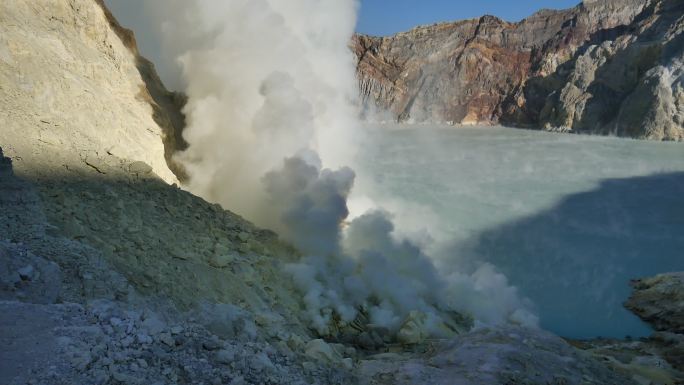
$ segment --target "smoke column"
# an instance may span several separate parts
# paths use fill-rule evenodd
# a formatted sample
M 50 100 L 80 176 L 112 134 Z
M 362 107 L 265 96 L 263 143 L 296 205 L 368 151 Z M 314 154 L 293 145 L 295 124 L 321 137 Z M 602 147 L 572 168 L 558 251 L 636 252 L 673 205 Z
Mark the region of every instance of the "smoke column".
M 355 142 L 364 138 L 357 117 L 355 62 L 348 45 L 354 29 L 358 3 L 354 0 L 209 0 L 156 2 L 159 8 L 166 10 L 163 36 L 168 37 L 167 46 L 180 64 L 189 100 L 185 110 L 188 121 L 184 136 L 190 147 L 178 156 L 191 177 L 187 189 L 228 209 L 234 210 L 260 225 L 276 230 L 305 254 L 301 262 L 287 267 L 302 293 L 311 326 L 322 335 L 328 334 L 333 323 L 346 324 L 363 317 L 370 324 L 382 326 L 396 333 L 409 315 L 419 313 L 429 334 L 442 335 L 453 311 L 468 312 L 485 324 L 513 321 L 530 325 L 537 323 L 527 304 L 490 265 L 481 266 L 473 275 L 456 273 L 440 274 L 430 257 L 416 244 L 401 236 L 390 215 L 368 200 L 364 206 L 367 212 L 356 212 L 348 226 L 342 226 L 350 213 L 347 205 L 358 172 L 345 166 L 353 165 Z

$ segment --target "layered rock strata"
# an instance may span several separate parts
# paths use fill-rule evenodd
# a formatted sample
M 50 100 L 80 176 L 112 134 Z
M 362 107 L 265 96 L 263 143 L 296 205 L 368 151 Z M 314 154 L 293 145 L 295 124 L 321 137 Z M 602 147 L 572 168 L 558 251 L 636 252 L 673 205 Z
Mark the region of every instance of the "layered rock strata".
M 657 140 L 684 140 L 684 3 L 680 0 L 603 0 L 585 1 L 574 8 L 559 11 L 543 10 L 517 23 L 510 23 L 492 16 L 420 27 L 390 37 L 355 36 L 351 45 L 358 59 L 357 73 L 362 101 L 367 118 L 394 119 L 403 122 L 432 122 L 460 124 L 499 124 L 540 129 L 616 135 Z

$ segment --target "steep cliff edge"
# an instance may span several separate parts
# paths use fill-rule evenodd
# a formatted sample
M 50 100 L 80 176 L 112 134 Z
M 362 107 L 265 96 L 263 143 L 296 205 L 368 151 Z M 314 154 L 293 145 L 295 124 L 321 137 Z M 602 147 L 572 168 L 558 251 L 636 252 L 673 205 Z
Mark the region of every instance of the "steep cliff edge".
M 572 9 L 557 11 L 543 10 L 517 23 L 509 23 L 492 16 L 416 28 L 390 37 L 355 36 L 351 45 L 358 58 L 357 75 L 363 104 L 368 115 L 377 110 L 388 113 L 400 121 L 475 124 L 498 124 L 554 130 L 607 134 L 659 140 L 684 140 L 684 79 L 683 75 L 684 49 L 684 3 L 680 0 L 602 0 L 584 2 Z
M 179 173 L 179 169 L 170 162 L 172 153 L 183 144 L 179 134 L 184 122 L 179 107 L 183 100 L 165 90 L 158 78 L 151 63 L 139 56 L 133 34 L 119 26 L 101 2 L 89 0 L 51 1 L 42 2 L 1 2 L 0 9 L 0 103 L 3 107 L 0 111 L 0 144 L 5 144 L 5 153 L 29 159 L 33 158 L 56 159 L 67 156 L 88 157 L 88 153 L 109 154 L 122 158 L 143 161 L 151 166 L 156 174 L 169 183 L 178 180 L 170 168 Z

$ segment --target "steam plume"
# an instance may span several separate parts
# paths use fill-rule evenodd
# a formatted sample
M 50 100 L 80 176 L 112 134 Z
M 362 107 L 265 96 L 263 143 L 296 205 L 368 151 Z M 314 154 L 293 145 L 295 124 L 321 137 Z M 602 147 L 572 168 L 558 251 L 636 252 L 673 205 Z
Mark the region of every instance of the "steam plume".
M 527 306 L 508 285 L 505 278 L 486 265 L 474 275 L 456 274 L 444 276 L 420 247 L 401 236 L 388 214 L 371 203 L 367 214 L 357 213 L 345 232 L 342 225 L 349 215 L 347 204 L 356 175 L 347 165 L 353 165 L 355 141 L 362 138 L 357 117 L 354 60 L 348 46 L 354 27 L 358 3 L 354 0 L 196 0 L 164 2 L 163 8 L 168 11 L 165 34 L 172 42 L 179 59 L 189 100 L 186 109 L 188 124 L 184 135 L 190 148 L 178 156 L 191 177 L 188 188 L 195 193 L 240 213 L 259 224 L 276 230 L 306 254 L 304 259 L 288 268 L 300 289 L 312 327 L 322 334 L 330 333 L 333 323 L 349 323 L 363 316 L 371 323 L 396 331 L 412 310 L 424 313 L 431 333 L 440 334 L 440 324 L 447 323 L 451 311 L 469 311 L 484 322 L 503 322 L 511 319 L 530 324 L 537 321 L 525 310 Z

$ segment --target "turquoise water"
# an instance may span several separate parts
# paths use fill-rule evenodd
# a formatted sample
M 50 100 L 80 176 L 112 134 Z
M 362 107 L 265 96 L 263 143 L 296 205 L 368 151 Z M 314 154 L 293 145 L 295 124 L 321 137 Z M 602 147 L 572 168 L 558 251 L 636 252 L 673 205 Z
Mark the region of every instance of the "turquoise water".
M 629 296 L 629 279 L 669 271 L 684 270 L 684 144 L 641 141 L 626 139 L 550 133 L 499 127 L 474 127 L 385 126 L 369 128 L 356 167 L 374 188 L 367 193 L 378 202 L 389 202 L 390 210 L 398 210 L 397 220 L 415 229 L 419 223 L 438 238 L 433 254 L 438 255 L 443 269 L 469 270 L 481 262 L 492 263 L 535 304 L 543 327 L 567 337 L 611 336 L 616 337 L 648 335 L 649 329 L 620 305 Z

